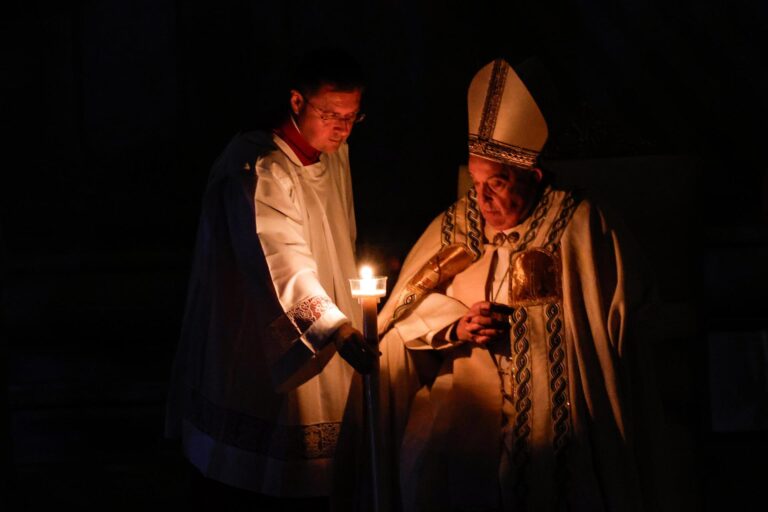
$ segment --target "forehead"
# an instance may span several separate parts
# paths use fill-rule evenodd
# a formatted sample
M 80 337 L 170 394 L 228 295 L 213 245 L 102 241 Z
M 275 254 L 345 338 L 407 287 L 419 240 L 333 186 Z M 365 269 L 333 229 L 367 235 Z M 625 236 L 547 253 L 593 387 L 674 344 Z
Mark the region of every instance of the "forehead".
M 511 171 L 509 167 L 498 162 L 485 159 L 474 155 L 470 155 L 468 164 L 469 172 L 474 181 L 484 181 L 492 177 L 510 178 Z
M 336 89 L 330 85 L 323 85 L 313 94 L 309 98 L 309 100 L 321 107 L 328 109 L 351 110 L 355 110 L 359 108 L 362 93 L 360 89 L 356 89 L 349 91 L 343 91 Z

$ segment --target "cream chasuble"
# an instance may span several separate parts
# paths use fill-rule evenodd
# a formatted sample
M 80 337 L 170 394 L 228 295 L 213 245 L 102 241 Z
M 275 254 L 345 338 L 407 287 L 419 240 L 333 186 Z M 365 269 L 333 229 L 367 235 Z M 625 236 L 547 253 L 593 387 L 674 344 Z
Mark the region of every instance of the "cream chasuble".
M 662 470 L 655 463 L 663 445 L 663 421 L 645 351 L 649 348 L 650 279 L 617 225 L 608 222 L 600 209 L 570 193 L 547 188 L 529 218 L 508 232 L 515 233 L 502 249 L 488 242 L 495 233 L 483 231 L 474 203 L 473 191 L 432 222 L 408 255 L 390 298 L 380 312 L 383 425 L 390 451 L 384 457 L 394 478 L 387 490 L 396 510 L 621 511 L 656 510 Z M 435 334 L 457 321 L 476 301 L 493 299 L 513 306 L 509 339 L 497 340 L 487 346 L 436 341 Z M 475 261 L 454 276 L 446 288 L 437 288 L 415 299 L 407 292 L 410 280 L 441 248 L 454 243 L 466 244 L 476 255 Z

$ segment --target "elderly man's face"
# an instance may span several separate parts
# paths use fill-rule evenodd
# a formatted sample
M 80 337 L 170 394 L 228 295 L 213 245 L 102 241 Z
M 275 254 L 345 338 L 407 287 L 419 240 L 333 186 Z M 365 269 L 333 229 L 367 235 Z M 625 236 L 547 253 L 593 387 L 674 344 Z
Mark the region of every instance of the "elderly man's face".
M 503 164 L 475 156 L 470 154 L 469 163 L 469 171 L 475 188 L 481 213 L 488 224 L 497 230 L 504 230 L 515 226 L 523 221 L 535 196 L 537 186 L 541 179 L 541 172 L 537 169 L 530 170 Z
M 305 98 L 301 93 L 295 90 L 291 91 L 291 107 L 296 117 L 297 125 L 300 131 L 309 144 L 318 151 L 329 153 L 336 151 L 349 136 L 360 108 L 361 90 L 347 91 L 339 91 L 325 85 L 310 97 Z

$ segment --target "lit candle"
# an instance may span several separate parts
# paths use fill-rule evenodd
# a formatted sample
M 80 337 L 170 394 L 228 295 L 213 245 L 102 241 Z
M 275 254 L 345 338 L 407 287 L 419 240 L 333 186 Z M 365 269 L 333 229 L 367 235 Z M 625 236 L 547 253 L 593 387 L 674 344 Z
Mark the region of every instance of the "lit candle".
M 375 512 L 387 509 L 385 495 L 380 481 L 381 467 L 380 451 L 378 398 L 379 390 L 378 380 L 379 364 L 377 357 L 372 373 L 363 376 L 364 402 L 369 452 L 369 467 L 371 482 L 371 501 L 369 509 Z M 380 298 L 386 296 L 386 277 L 374 277 L 373 269 L 369 266 L 363 266 L 360 270 L 360 279 L 349 279 L 352 296 L 357 298 L 362 307 L 363 317 L 363 335 L 367 343 L 378 353 L 377 304 Z
M 374 277 L 373 270 L 370 266 L 366 265 L 360 268 L 360 278 L 356 279 L 350 279 L 350 284 L 352 296 L 357 298 L 362 307 L 363 315 L 363 332 L 366 339 L 371 345 L 376 346 L 378 343 L 377 328 L 377 305 L 379 298 L 385 296 L 386 292 L 386 277 Z
M 353 297 L 361 298 L 366 297 L 383 297 L 386 293 L 386 277 L 374 277 L 372 268 L 366 265 L 360 268 L 360 279 L 350 279 L 351 291 Z

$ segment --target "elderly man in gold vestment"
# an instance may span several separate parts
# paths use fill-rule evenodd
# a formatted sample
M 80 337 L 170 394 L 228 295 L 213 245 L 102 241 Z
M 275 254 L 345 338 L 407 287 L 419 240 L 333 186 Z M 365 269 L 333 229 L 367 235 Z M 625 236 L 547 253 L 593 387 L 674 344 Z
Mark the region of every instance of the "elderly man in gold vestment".
M 548 137 L 547 122 L 520 74 L 503 59 L 486 64 L 473 78 L 468 93 L 470 191 L 433 221 L 408 254 L 392 294 L 379 315 L 381 339 L 381 408 L 383 441 L 383 503 L 394 510 L 433 511 L 634 511 L 668 509 L 673 503 L 659 497 L 664 478 L 655 462 L 662 451 L 662 420 L 647 353 L 654 326 L 651 320 L 652 280 L 619 224 L 597 205 L 579 194 L 553 187 L 538 165 L 538 156 Z M 352 437 L 360 430 L 350 411 L 341 435 Z M 351 503 L 340 498 L 335 501 L 341 510 Z

